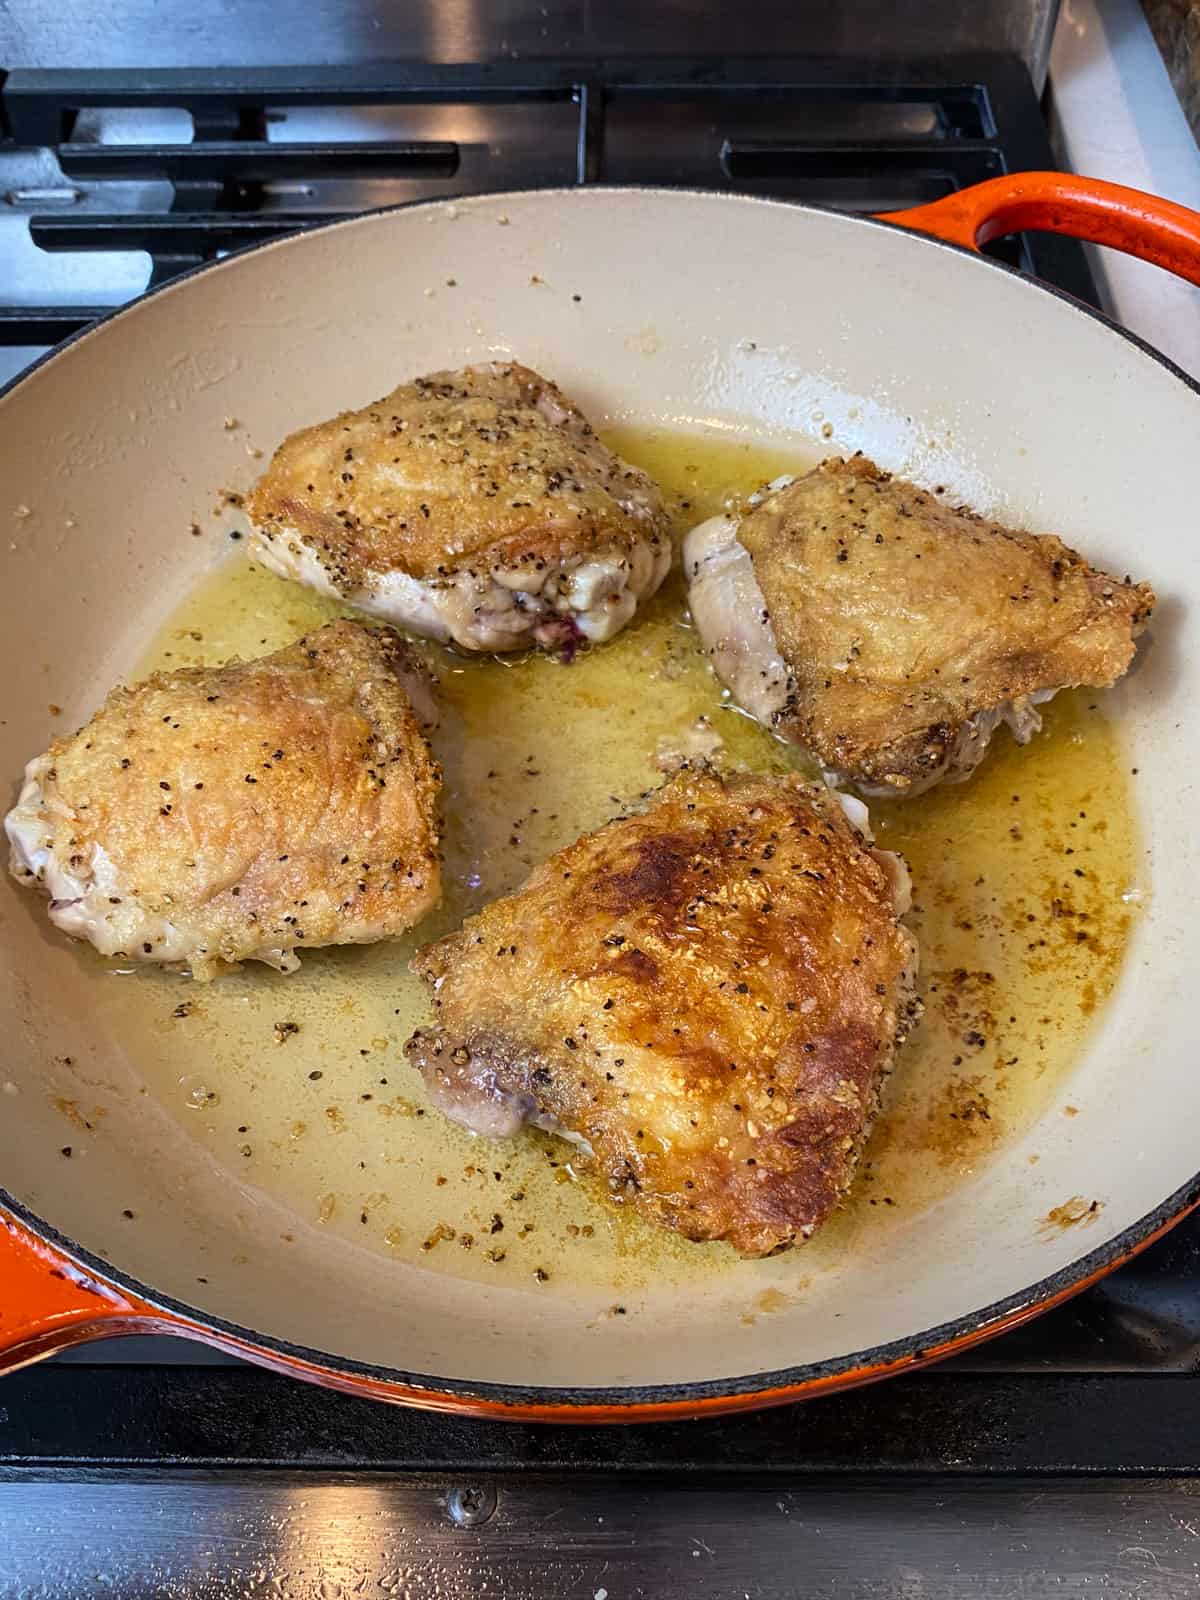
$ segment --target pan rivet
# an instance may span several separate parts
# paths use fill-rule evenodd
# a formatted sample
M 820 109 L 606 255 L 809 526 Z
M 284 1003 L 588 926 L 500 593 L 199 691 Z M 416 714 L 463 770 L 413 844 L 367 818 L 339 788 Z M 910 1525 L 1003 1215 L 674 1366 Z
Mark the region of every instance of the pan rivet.
M 489 1520 L 496 1510 L 497 1496 L 494 1488 L 486 1483 L 453 1487 L 447 1497 L 447 1511 L 451 1520 L 456 1526 L 467 1528 L 479 1526 Z

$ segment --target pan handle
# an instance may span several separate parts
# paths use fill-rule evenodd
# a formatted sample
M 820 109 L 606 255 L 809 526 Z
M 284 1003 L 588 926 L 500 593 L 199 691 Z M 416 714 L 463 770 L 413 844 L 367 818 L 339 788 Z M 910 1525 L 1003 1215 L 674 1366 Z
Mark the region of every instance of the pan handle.
M 0 1208 L 0 1375 L 78 1343 L 125 1333 L 171 1331 L 168 1317 L 110 1285 L 87 1275 L 66 1256 L 38 1238 L 8 1212 Z
M 878 219 L 975 250 L 999 236 L 1020 231 L 1045 231 L 1066 234 L 1097 244 L 1110 246 L 1154 263 L 1191 282 L 1200 285 L 1200 214 L 1176 203 L 1106 181 L 1053 172 L 1025 172 L 993 178 L 925 205 L 880 215 Z

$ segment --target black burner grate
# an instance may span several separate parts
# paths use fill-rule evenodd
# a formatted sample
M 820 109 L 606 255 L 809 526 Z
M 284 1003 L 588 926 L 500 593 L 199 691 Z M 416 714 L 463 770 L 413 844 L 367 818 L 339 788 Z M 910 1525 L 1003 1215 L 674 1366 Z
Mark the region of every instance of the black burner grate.
M 921 203 L 993 175 L 1054 165 L 1028 72 L 1017 58 L 990 56 L 887 67 L 769 58 L 742 60 L 507 61 L 472 65 L 400 64 L 308 69 L 11 72 L 0 90 L 6 140 L 0 147 L 0 182 L 9 174 L 7 226 L 27 222 L 29 240 L 42 252 L 92 256 L 97 265 L 139 251 L 144 273 L 83 304 L 88 271 L 71 273 L 70 296 L 47 304 L 44 289 L 0 307 L 0 344 L 44 347 L 80 329 L 132 293 L 233 250 L 380 205 L 502 189 L 590 183 L 652 183 L 744 191 L 867 213 Z M 1000 242 L 996 254 L 1089 300 L 1096 295 L 1082 250 L 1073 241 L 1041 236 Z

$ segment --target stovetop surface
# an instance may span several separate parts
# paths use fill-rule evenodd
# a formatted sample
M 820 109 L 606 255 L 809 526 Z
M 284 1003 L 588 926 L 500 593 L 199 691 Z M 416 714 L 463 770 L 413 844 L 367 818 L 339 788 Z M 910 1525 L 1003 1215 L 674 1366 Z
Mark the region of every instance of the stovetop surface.
M 28 357 L 150 286 L 230 250 L 374 207 L 484 191 L 582 183 L 654 183 L 741 191 L 861 212 L 892 210 L 923 202 L 999 173 L 1054 165 L 1026 68 L 1016 58 L 993 54 L 887 65 L 775 57 L 501 60 L 472 65 L 419 63 L 296 69 L 11 71 L 0 86 L 0 106 L 8 136 L 0 153 L 0 342 Z M 1080 246 L 1058 236 L 1036 236 L 998 244 L 997 253 L 1088 300 L 1096 292 Z
M 816 1593 L 976 1594 L 954 1585 L 982 1525 L 1008 1529 L 987 1569 L 1005 1595 L 1041 1593 L 1018 1536 L 1035 1528 L 1049 1549 L 1062 1535 L 1062 1474 L 1131 1476 L 1120 1501 L 1069 1502 L 1080 1532 L 1061 1546 L 1081 1584 L 1105 1579 L 1108 1593 L 1194 1593 L 1190 1488 L 1200 1431 L 1200 1220 L 1190 1220 L 1114 1275 L 1054 1312 L 937 1369 L 805 1406 L 706 1422 L 609 1429 L 514 1426 L 394 1409 L 333 1395 L 174 1341 L 134 1338 L 86 1348 L 8 1378 L 0 1389 L 0 1480 L 26 1497 L 0 1495 L 0 1595 L 259 1593 L 279 1595 L 452 1592 L 488 1581 L 501 1594 L 793 1594 L 787 1558 L 802 1540 Z M 487 189 L 590 182 L 670 183 L 742 190 L 863 212 L 920 202 L 998 172 L 1055 165 L 1026 69 L 1006 56 L 856 67 L 775 57 L 719 62 L 668 58 L 226 71 L 10 73 L 0 93 L 8 134 L 0 148 L 0 370 L 3 375 L 146 287 L 229 250 L 370 207 Z M 1096 295 L 1083 250 L 1067 239 L 1003 240 L 996 253 L 1088 300 Z M 840 1553 L 832 1563 L 795 1491 L 866 1475 L 876 1487 L 819 1506 Z M 138 1530 L 141 1557 L 98 1573 L 95 1525 L 107 1516 Z M 286 1526 L 318 1502 L 339 1548 L 290 1555 Z M 692 1497 L 656 1518 L 646 1496 L 675 1494 L 680 1482 L 745 1486 L 746 1499 Z M 867 1559 L 882 1526 L 893 1528 L 888 1572 L 909 1573 L 908 1588 L 870 1587 Z M 909 1500 L 911 1525 L 897 1533 L 895 1486 L 925 1484 L 934 1475 L 941 1499 Z M 762 1541 L 750 1588 L 745 1564 L 725 1560 L 748 1525 Z M 946 1478 L 986 1476 L 988 1501 L 957 1499 Z M 485 1532 L 502 1543 L 485 1557 L 455 1541 Z M 1149 1510 L 1147 1479 L 1173 1479 Z M 409 1553 L 385 1570 L 388 1539 Z M 864 1587 L 837 1585 L 861 1566 Z M 1137 1582 L 1115 1583 L 1122 1560 Z M 1043 1487 L 1011 1497 L 1034 1477 Z

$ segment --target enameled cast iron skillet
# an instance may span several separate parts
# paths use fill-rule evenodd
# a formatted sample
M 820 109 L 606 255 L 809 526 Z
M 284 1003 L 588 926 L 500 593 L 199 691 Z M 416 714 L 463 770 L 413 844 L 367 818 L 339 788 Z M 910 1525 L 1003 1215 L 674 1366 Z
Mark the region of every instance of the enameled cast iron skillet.
M 6 1018 L 0 1059 L 0 1370 L 98 1336 L 155 1330 L 199 1339 L 294 1375 L 383 1400 L 496 1416 L 593 1421 L 708 1414 L 807 1397 L 935 1359 L 1018 1323 L 1089 1284 L 1168 1228 L 1200 1198 L 1200 1083 L 1195 1049 L 1197 856 L 1192 764 L 1200 744 L 1200 542 L 1197 538 L 1200 396 L 1188 377 L 1093 311 L 976 253 L 977 244 L 1014 229 L 1050 229 L 1117 246 L 1200 283 L 1200 216 L 1132 191 L 1059 174 L 1003 177 L 912 212 L 870 221 L 799 206 L 702 193 L 604 189 L 491 196 L 369 215 L 237 255 L 151 293 L 45 359 L 0 398 L 2 763 L 11 782 L 57 729 L 83 720 L 210 561 L 204 543 L 178 535 L 219 486 L 248 479 L 251 463 L 221 422 L 232 414 L 264 445 L 421 372 L 510 353 L 553 376 L 596 417 L 683 426 L 719 423 L 784 443 L 824 414 L 842 451 L 861 448 L 887 468 L 951 484 L 1012 522 L 1057 532 L 1103 567 L 1151 581 L 1162 598 L 1151 647 L 1112 698 L 1138 779 L 1146 902 L 1119 985 L 1070 1084 L 1078 1117 L 1048 1116 L 953 1196 L 751 1328 L 731 1316 L 721 1284 L 651 1295 L 646 1316 L 595 1320 L 573 1299 L 486 1288 L 380 1259 L 308 1229 L 283 1253 L 276 1206 L 237 1197 L 238 1272 L 206 1287 L 204 1262 L 230 1246 L 231 1179 L 198 1159 L 136 1087 L 136 1071 L 106 1017 L 105 976 L 58 937 L 15 885 L 0 890 L 0 987 Z M 87 1161 L 62 1162 L 61 1062 L 82 1062 L 106 1114 L 91 1134 Z M 1079 1193 L 1102 1202 L 1087 1230 L 1038 1228 L 1048 1207 Z M 141 1226 L 114 1232 L 116 1206 L 136 1207 Z M 47 719 L 47 663 L 64 716 Z M 426 294 L 453 277 L 457 292 Z

